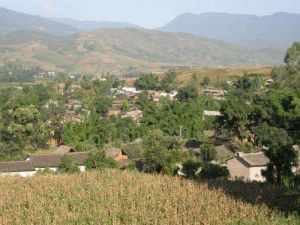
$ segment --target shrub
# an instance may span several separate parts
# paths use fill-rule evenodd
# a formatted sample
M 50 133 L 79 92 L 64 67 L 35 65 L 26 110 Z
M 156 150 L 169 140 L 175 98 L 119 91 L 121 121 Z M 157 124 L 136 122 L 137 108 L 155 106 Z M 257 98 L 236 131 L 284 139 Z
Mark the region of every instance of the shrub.
M 199 169 L 202 165 L 202 162 L 198 160 L 197 160 L 189 159 L 191 160 L 187 160 L 183 165 L 183 171 L 186 175 L 187 178 L 191 178 L 192 179 L 196 178 L 197 174 L 196 174 Z
M 54 174 L 56 173 L 52 170 L 49 169 L 51 168 L 44 168 L 46 169 L 41 169 L 37 170 L 36 175 L 45 175 Z
M 74 161 L 74 159 L 70 156 L 66 155 L 65 154 L 62 158 L 60 163 L 58 167 L 58 172 L 61 173 L 75 173 L 80 172 L 80 170 L 78 166 Z
M 203 161 L 208 162 L 209 162 L 215 159 L 217 154 L 216 150 L 214 146 L 210 144 L 204 144 L 199 148 L 201 148 L 201 152 L 200 155 Z
M 227 168 L 223 166 L 211 164 L 209 164 L 202 169 L 200 173 L 201 178 L 208 179 L 226 178 L 230 177 L 229 176 L 229 172 Z
M 141 144 L 129 143 L 131 144 L 127 144 L 122 146 L 122 150 L 128 155 L 130 159 L 136 159 L 143 158 L 144 156 L 144 149 L 142 145 Z
M 107 158 L 105 155 L 105 152 L 102 150 L 96 150 L 98 151 L 94 151 L 89 154 L 85 161 L 86 168 L 89 169 L 93 169 L 110 168 L 118 168 L 118 164 L 115 160 L 111 158 Z

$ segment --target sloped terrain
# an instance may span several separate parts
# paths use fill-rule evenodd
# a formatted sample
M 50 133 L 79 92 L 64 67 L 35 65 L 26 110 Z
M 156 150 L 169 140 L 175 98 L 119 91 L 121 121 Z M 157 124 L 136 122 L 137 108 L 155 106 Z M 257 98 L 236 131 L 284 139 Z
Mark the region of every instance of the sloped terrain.
M 181 33 L 168 33 L 164 32 L 140 29 L 118 28 L 105 28 L 92 31 L 59 38 L 42 32 L 20 31 L 14 32 L 4 36 L 0 42 L 0 61 L 4 62 L 9 61 L 18 61 L 47 69 L 58 70 L 62 69 L 73 71 L 91 72 L 95 73 L 100 72 L 125 72 L 133 68 L 142 71 L 154 71 L 161 70 L 162 67 L 166 68 L 179 66 L 186 67 L 197 66 L 195 67 L 217 66 L 226 67 L 255 65 L 258 63 L 262 65 L 269 65 L 281 63 L 284 53 L 278 50 L 260 49 L 242 47 L 211 39 L 203 38 L 192 35 Z
M 172 177 L 148 175 L 134 172 L 103 171 L 74 175 L 38 176 L 27 179 L 4 177 L 0 178 L 0 224 L 120 224 L 273 224 L 298 224 L 295 216 L 284 217 L 279 211 L 273 211 L 262 205 L 252 205 L 231 197 L 221 190 L 210 188 L 206 185 Z

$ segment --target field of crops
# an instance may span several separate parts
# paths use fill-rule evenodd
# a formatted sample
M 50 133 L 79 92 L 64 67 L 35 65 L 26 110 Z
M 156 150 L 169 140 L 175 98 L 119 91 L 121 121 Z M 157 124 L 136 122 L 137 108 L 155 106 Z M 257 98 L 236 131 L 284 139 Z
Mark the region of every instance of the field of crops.
M 211 188 L 207 185 L 172 177 L 148 175 L 132 172 L 105 171 L 101 172 L 91 172 L 83 174 L 51 176 L 37 176 L 29 179 L 8 177 L 0 178 L 0 225 L 11 224 L 297 224 L 297 217 L 292 215 L 286 217 L 282 214 L 263 205 L 252 205 L 241 200 L 235 199 L 221 190 Z

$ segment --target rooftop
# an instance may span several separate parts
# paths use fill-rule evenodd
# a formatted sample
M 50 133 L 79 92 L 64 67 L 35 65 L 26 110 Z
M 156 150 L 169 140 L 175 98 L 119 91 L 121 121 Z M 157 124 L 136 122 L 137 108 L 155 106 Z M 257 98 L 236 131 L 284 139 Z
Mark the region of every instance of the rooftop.
M 0 162 L 0 172 L 5 173 L 13 172 L 28 171 L 35 171 L 35 167 L 34 166 L 31 162 L 25 161 L 13 161 L 11 162 Z
M 31 155 L 27 158 L 27 162 L 32 162 L 34 166 L 34 167 L 39 168 L 53 167 L 57 167 L 64 156 L 64 154 L 41 154 L 37 155 Z M 79 152 L 77 153 L 70 153 L 67 155 L 73 158 L 74 158 L 75 163 L 80 166 L 83 165 L 85 160 L 88 155 L 88 152 Z
M 109 148 L 107 149 L 106 149 L 105 153 L 106 157 L 115 158 L 119 155 L 122 154 L 122 150 L 119 148 Z
M 247 153 L 249 154 L 240 153 L 238 154 L 238 158 L 242 160 L 248 164 L 249 166 L 253 167 L 262 166 L 266 166 L 269 162 L 269 158 L 266 156 L 265 156 L 264 152 L 259 152 L 257 153 Z

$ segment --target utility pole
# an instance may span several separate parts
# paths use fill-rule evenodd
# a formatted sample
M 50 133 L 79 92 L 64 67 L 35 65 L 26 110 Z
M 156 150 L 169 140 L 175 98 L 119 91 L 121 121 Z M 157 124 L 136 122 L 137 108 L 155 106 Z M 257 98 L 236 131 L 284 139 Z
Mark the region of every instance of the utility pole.
M 182 132 L 183 126 L 180 126 L 180 137 L 182 137 Z

